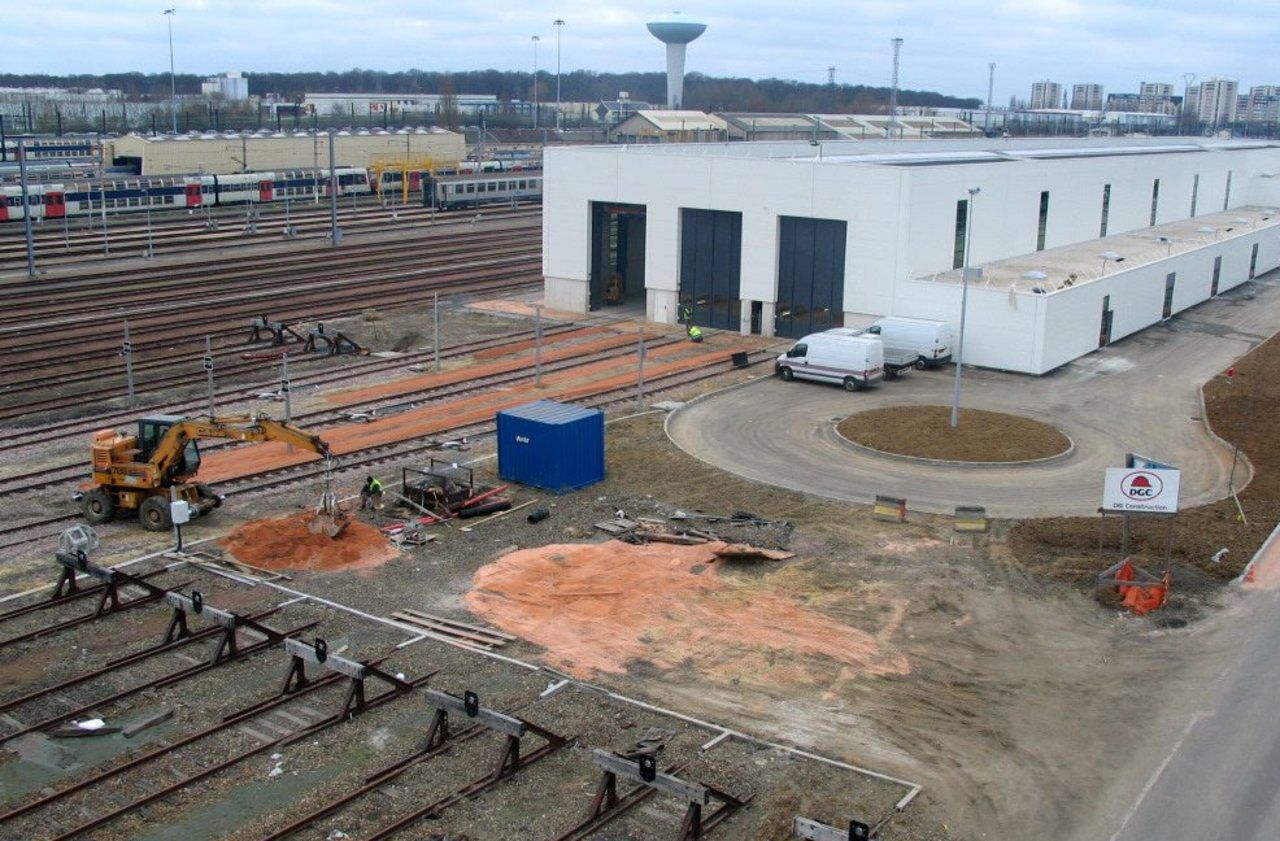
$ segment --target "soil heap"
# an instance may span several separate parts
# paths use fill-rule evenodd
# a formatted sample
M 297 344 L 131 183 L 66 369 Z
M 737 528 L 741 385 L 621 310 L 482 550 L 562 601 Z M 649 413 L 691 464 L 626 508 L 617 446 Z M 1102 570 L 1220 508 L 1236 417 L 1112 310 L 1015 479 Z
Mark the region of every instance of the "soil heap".
M 299 514 L 287 517 L 257 520 L 242 525 L 220 541 L 220 545 L 238 560 L 246 564 L 274 570 L 330 571 L 362 569 L 378 566 L 399 555 L 377 528 L 354 519 L 337 538 L 313 533 L 307 528 L 311 514 Z

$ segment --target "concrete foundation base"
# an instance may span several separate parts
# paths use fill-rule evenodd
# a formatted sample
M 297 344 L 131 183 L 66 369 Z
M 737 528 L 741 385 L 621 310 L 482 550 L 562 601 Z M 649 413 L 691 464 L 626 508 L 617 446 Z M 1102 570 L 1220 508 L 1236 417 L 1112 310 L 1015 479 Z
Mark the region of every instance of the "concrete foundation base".
M 678 293 L 673 290 L 666 290 L 650 288 L 646 290 L 646 320 L 654 322 L 673 325 L 678 323 Z
M 575 279 L 546 276 L 544 280 L 544 305 L 551 309 L 583 314 L 588 313 L 589 301 L 589 281 Z

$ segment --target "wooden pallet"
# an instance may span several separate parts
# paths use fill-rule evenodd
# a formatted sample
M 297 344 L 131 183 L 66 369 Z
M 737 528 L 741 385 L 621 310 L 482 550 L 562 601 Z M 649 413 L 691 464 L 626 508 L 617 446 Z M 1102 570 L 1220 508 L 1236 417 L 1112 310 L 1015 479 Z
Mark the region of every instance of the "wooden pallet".
M 517 637 L 497 630 L 459 622 L 408 608 L 392 613 L 392 618 L 413 626 L 422 628 L 441 635 L 453 637 L 474 646 L 488 650 L 504 646 L 508 642 L 518 639 Z

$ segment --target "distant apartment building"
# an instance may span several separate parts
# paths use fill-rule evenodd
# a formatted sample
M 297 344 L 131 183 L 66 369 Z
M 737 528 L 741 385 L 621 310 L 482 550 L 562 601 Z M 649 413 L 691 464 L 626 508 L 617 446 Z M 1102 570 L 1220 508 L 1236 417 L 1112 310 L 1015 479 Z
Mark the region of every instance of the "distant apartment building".
M 1139 88 L 1137 110 L 1144 113 L 1152 113 L 1171 114 L 1176 113 L 1176 105 L 1174 101 L 1174 86 L 1169 83 L 1158 83 L 1142 82 Z
M 1062 107 L 1063 95 L 1062 84 L 1048 81 L 1033 82 L 1029 108 L 1033 110 L 1048 109 L 1057 109 Z
M 1237 81 L 1212 78 L 1200 84 L 1188 86 L 1183 106 L 1194 119 L 1212 126 L 1223 126 L 1236 120 L 1238 104 L 1238 85 Z
M 1090 83 L 1086 84 L 1073 84 L 1070 103 L 1071 110 L 1101 111 L 1104 107 L 1104 90 L 1102 85 Z
M 1139 94 L 1133 93 L 1113 93 L 1106 96 L 1106 111 L 1125 112 L 1141 112 Z
M 1244 101 L 1237 119 L 1243 119 L 1249 122 L 1271 124 L 1280 123 L 1280 85 L 1262 85 L 1252 87 L 1248 95 L 1239 97 Z

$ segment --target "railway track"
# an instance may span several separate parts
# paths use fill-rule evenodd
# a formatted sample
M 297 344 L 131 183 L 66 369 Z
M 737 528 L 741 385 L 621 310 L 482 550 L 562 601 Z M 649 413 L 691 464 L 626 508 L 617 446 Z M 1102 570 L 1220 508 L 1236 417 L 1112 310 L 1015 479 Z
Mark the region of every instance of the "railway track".
M 305 464 L 268 471 L 219 484 L 219 492 L 229 497 L 246 497 L 299 485 L 313 484 L 325 474 L 324 464 L 310 462 Z M 346 477 L 367 473 L 370 469 L 440 451 L 438 440 L 426 439 L 376 446 L 344 456 L 336 467 L 335 476 Z M 61 527 L 81 520 L 79 513 L 66 513 L 0 528 L 0 551 L 42 540 L 55 541 Z M 718 364 L 646 381 L 646 394 L 652 395 L 718 376 L 726 371 Z M 634 399 L 634 386 L 611 388 L 575 401 L 583 405 L 605 407 Z M 467 423 L 438 430 L 451 436 L 473 437 L 493 432 L 494 422 L 490 420 L 480 423 Z M 755 366 L 771 361 L 775 356 L 766 350 L 749 353 L 747 366 Z
M 283 208 L 274 208 L 270 214 L 259 211 L 254 230 L 248 229 L 242 209 L 229 207 L 212 215 L 218 225 L 209 229 L 204 212 L 189 215 L 183 210 L 153 214 L 151 238 L 133 213 L 127 221 L 108 222 L 107 252 L 105 256 L 100 226 L 96 230 L 82 218 L 70 223 L 65 234 L 59 222 L 38 222 L 33 230 L 37 267 L 72 266 L 87 258 L 134 259 L 146 249 L 149 239 L 155 256 L 168 256 L 174 253 L 246 246 L 278 241 L 286 222 Z M 398 226 L 409 226 L 428 221 L 435 225 L 467 223 L 479 212 L 486 218 L 499 218 L 508 215 L 540 213 L 540 205 L 524 204 L 514 209 L 503 206 L 482 207 L 477 210 L 435 211 L 415 204 L 385 206 L 376 201 L 363 201 L 353 215 L 349 201 L 339 207 L 339 226 L 347 234 Z M 327 201 L 316 211 L 311 204 L 291 206 L 288 222 L 295 228 L 295 239 L 325 239 L 329 236 L 330 219 Z M 21 223 L 0 228 L 0 273 L 26 271 L 26 255 Z

